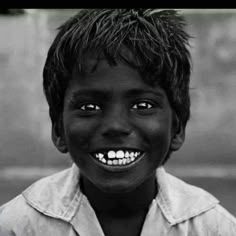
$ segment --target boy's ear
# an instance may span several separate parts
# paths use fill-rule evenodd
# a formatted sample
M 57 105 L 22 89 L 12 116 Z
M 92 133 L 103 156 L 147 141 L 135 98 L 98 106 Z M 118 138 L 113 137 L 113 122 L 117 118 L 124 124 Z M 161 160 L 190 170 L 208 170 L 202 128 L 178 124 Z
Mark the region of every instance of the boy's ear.
M 52 140 L 57 149 L 62 153 L 67 153 L 68 151 L 68 150 L 65 139 L 63 126 L 61 117 L 58 122 L 54 122 L 52 125 L 52 132 L 51 134 Z
M 176 116 L 173 122 L 173 130 L 171 143 L 170 150 L 172 151 L 176 151 L 183 145 L 185 138 L 185 129 L 184 127 L 177 116 Z

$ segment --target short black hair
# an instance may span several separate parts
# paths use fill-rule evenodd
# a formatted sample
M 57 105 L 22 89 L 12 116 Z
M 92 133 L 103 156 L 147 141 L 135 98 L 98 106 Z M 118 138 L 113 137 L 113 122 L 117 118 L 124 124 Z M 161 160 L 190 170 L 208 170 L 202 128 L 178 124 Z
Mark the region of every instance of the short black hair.
M 87 73 L 86 68 L 85 58 L 90 54 L 96 55 L 99 61 L 100 56 L 106 59 L 110 65 L 116 65 L 118 60 L 127 63 L 138 70 L 145 81 L 149 83 L 157 83 L 165 90 L 171 106 L 184 128 L 190 116 L 190 106 L 189 85 L 191 70 L 191 57 L 188 49 L 190 36 L 184 28 L 186 24 L 185 19 L 175 10 L 141 9 L 81 9 L 77 14 L 70 18 L 58 28 L 59 30 L 48 52 L 43 72 L 43 81 L 44 91 L 49 107 L 49 113 L 53 123 L 57 123 L 63 111 L 64 98 L 65 92 L 75 70 L 80 73 Z M 133 56 L 128 56 L 127 51 Z

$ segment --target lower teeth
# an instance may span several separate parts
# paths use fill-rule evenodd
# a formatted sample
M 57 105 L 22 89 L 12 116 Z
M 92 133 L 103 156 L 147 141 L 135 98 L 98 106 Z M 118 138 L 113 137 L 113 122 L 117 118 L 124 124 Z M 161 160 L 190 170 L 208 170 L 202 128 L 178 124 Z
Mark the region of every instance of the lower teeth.
M 130 163 L 134 161 L 136 159 L 133 157 L 129 158 L 125 158 L 121 159 L 109 160 L 111 159 L 106 160 L 105 158 L 98 159 L 99 161 L 105 164 L 110 165 L 125 165 Z

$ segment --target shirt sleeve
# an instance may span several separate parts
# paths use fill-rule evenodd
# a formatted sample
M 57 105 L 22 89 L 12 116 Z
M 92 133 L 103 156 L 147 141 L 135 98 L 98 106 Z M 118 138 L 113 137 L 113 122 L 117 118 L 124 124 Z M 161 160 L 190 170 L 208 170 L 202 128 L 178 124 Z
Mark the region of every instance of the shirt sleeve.
M 32 228 L 30 224 L 30 219 L 29 214 L 30 209 L 29 207 L 26 203 L 22 195 L 20 195 L 15 198 L 0 207 L 0 236 L 12 236 L 35 235 L 33 234 L 29 234 L 32 233 Z
M 219 236 L 232 236 L 236 235 L 236 221 L 235 217 L 219 204 L 218 203 L 215 207 L 189 220 L 189 228 L 187 236 L 188 235 L 200 235 Z
M 236 235 L 236 218 L 224 208 L 220 205 L 218 205 L 215 210 L 216 212 L 215 216 L 217 220 L 218 230 L 218 235 L 231 236 Z
M 13 232 L 13 230 L 10 225 L 11 225 L 10 220 L 7 215 L 6 212 L 6 208 L 7 204 L 5 204 L 0 207 L 0 236 L 13 236 L 17 235 Z

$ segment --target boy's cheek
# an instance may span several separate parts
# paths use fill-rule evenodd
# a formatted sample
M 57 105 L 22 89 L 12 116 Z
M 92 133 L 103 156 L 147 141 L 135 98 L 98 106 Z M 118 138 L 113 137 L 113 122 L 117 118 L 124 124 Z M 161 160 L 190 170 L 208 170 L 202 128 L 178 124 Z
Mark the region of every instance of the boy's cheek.
M 170 136 L 171 132 L 171 123 L 170 119 L 166 118 L 165 118 L 164 122 L 158 119 L 150 119 L 140 122 L 136 122 L 136 130 L 139 130 L 140 134 L 141 135 L 150 138 L 148 139 L 159 138 L 157 137 L 162 138 L 166 136 Z
M 169 150 L 171 141 L 171 122 L 167 122 L 161 123 L 163 122 L 150 121 L 152 122 L 146 122 L 145 125 L 141 129 L 139 125 L 139 129 L 137 130 L 139 138 L 140 136 L 141 138 L 141 142 L 151 150 L 157 154 L 157 151 L 159 154 L 164 153 L 165 153 Z
M 69 148 L 83 149 L 88 150 L 89 146 L 90 143 L 93 136 L 93 133 L 94 129 L 88 129 L 88 125 L 87 121 L 86 124 L 82 122 L 67 122 L 69 123 L 65 125 L 65 133 L 66 141 L 69 146 Z

